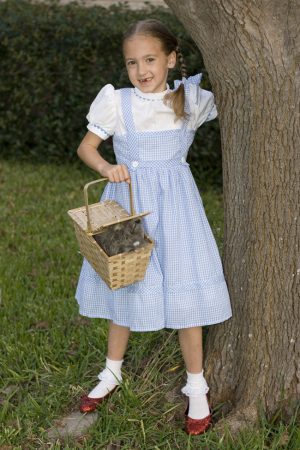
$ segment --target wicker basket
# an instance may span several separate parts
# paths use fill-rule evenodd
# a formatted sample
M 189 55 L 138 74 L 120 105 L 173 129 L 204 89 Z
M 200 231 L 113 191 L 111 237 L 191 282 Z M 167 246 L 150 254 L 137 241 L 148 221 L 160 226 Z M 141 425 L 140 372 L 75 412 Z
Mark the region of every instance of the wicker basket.
M 104 178 L 89 183 L 85 185 L 84 190 L 85 206 L 68 211 L 68 215 L 73 219 L 74 223 L 76 236 L 78 241 L 81 253 L 87 260 L 102 279 L 112 291 L 131 284 L 135 283 L 144 279 L 152 249 L 156 246 L 154 242 L 145 232 L 144 239 L 150 243 L 145 247 L 140 248 L 138 252 L 127 252 L 109 257 L 92 236 L 105 231 L 107 227 L 116 223 L 130 220 L 135 217 L 142 217 L 152 212 L 150 211 L 136 215 L 133 207 L 132 184 L 129 184 L 131 211 L 131 215 L 125 210 L 114 200 L 108 200 L 90 205 L 88 203 L 88 197 L 87 190 L 90 185 L 103 181 L 108 180 L 108 178 Z

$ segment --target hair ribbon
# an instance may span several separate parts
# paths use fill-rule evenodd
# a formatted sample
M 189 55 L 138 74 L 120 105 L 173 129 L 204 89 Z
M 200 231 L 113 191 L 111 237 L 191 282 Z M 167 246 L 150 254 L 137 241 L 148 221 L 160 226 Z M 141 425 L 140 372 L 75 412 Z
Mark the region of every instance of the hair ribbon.
M 193 76 L 191 76 L 187 78 L 183 77 L 182 80 L 174 80 L 174 90 L 177 90 L 181 83 L 182 84 L 184 85 L 185 97 L 185 110 L 187 114 L 190 114 L 189 95 L 189 85 L 193 84 L 194 85 L 199 85 L 202 77 L 202 73 L 200 73 Z M 195 104 L 199 103 L 198 102 L 198 97 L 197 95 L 197 99 Z

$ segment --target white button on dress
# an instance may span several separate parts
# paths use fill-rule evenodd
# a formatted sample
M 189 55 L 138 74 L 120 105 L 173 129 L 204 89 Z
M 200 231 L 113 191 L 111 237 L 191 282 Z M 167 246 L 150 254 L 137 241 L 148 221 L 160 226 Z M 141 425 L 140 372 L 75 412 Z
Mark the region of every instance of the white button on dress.
M 132 162 L 132 166 L 135 167 L 139 166 L 138 165 L 138 163 L 139 162 L 136 161 Z
M 185 161 L 185 157 L 181 157 L 183 158 L 181 160 L 183 164 Z

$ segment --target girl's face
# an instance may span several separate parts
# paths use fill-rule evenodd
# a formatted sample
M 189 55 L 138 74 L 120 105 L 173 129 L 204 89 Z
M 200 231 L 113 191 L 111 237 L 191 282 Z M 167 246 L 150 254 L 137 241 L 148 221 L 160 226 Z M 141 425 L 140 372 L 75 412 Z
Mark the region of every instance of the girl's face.
M 174 51 L 168 56 L 162 51 L 161 44 L 159 40 L 149 36 L 140 35 L 136 35 L 124 42 L 123 50 L 126 66 L 131 83 L 140 90 L 145 93 L 156 93 L 165 91 L 167 89 L 166 82 L 169 68 L 173 68 L 176 63 L 176 52 Z

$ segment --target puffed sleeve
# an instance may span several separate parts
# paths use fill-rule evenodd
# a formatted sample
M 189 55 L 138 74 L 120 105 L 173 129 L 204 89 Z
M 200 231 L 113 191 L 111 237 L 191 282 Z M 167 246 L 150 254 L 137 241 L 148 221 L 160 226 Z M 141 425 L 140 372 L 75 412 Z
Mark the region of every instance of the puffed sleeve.
M 212 120 L 217 117 L 218 114 L 214 99 L 214 94 L 211 92 L 201 88 L 197 85 L 194 84 L 190 86 L 189 93 L 189 100 L 191 112 L 190 121 L 190 125 L 192 129 L 196 130 L 205 122 Z
M 90 107 L 88 115 L 86 116 L 89 123 L 87 126 L 88 130 L 89 130 L 99 136 L 101 139 L 106 140 L 110 136 L 114 134 L 116 126 L 116 120 L 117 116 L 116 112 L 115 93 L 115 89 L 111 84 L 107 84 L 102 88 L 93 102 Z

